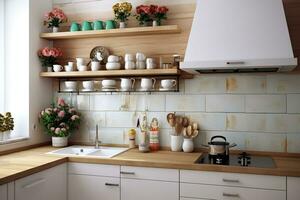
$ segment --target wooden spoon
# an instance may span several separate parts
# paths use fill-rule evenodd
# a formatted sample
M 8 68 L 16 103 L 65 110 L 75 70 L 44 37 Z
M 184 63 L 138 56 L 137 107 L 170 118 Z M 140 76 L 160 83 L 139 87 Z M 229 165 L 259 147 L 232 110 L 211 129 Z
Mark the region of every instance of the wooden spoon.
M 182 123 L 183 127 L 187 128 L 186 127 L 189 125 L 189 119 L 187 117 L 183 117 L 183 119 Z
M 199 130 L 194 130 L 191 137 L 194 138 L 198 136 L 199 132 Z
M 191 137 L 192 133 L 192 126 L 190 124 L 187 128 L 187 136 L 190 137 Z

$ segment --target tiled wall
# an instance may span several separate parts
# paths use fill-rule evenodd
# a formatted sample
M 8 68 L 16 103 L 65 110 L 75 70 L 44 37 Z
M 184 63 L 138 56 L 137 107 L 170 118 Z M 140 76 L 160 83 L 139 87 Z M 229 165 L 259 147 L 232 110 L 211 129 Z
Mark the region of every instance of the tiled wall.
M 59 95 L 73 102 L 83 114 L 84 118 L 80 132 L 74 135 L 73 140 L 83 142 L 90 142 L 94 140 L 95 130 L 95 124 L 100 124 L 100 138 L 105 143 L 113 143 L 122 144 L 127 143 L 126 132 L 128 129 L 136 126 L 136 120 L 139 114 L 146 110 L 149 117 L 159 117 L 161 128 L 161 142 L 162 146 L 169 146 L 170 138 L 169 134 L 170 128 L 166 121 L 166 113 L 173 111 L 189 116 L 200 125 L 201 133 L 195 140 L 197 147 L 202 143 L 207 143 L 211 136 L 219 134 L 227 137 L 229 141 L 237 143 L 239 149 L 251 150 L 285 152 L 300 152 L 300 75 L 270 74 L 266 75 L 248 74 L 243 75 L 235 74 L 229 75 L 207 75 L 197 76 L 193 79 L 182 81 L 179 93 L 157 93 L 149 95 L 143 94 L 109 94 Z

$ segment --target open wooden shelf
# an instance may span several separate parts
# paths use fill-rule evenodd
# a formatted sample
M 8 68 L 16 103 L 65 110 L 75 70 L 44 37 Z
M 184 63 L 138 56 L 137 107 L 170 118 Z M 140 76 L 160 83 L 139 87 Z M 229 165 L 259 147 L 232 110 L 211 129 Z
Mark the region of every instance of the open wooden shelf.
M 144 35 L 163 34 L 180 33 L 180 28 L 176 25 L 163 25 L 165 26 L 147 27 L 137 27 L 120 29 L 100 30 L 83 31 L 69 32 L 46 33 L 41 33 L 40 36 L 41 38 L 50 40 L 69 39 L 91 38 L 102 37 L 108 37 L 129 36 Z
M 188 78 L 187 74 L 178 69 L 144 69 L 142 70 L 111 70 L 91 71 L 85 71 L 81 72 L 77 71 L 69 72 L 41 72 L 40 75 L 41 77 L 52 78 L 92 78 L 111 77 L 143 77 L 147 76 L 147 77 L 151 76 L 155 77 L 156 76 L 180 76 L 184 75 L 184 78 Z

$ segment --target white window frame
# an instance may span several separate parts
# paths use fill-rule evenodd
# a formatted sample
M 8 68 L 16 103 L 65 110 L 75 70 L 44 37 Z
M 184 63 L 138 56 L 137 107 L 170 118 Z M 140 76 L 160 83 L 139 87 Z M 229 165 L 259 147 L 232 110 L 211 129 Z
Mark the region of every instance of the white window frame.
M 5 64 L 5 57 L 4 53 L 5 45 L 5 35 L 4 31 L 5 25 L 5 18 L 4 20 L 5 14 L 5 8 L 4 10 L 5 4 L 5 0 L 0 0 L 0 113 L 4 112 L 5 104 Z

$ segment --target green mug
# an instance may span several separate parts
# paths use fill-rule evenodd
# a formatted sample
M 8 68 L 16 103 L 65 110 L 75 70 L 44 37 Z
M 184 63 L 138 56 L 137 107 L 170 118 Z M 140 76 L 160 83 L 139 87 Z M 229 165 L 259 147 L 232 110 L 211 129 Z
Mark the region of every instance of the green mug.
M 88 31 L 93 29 L 92 26 L 93 23 L 88 21 L 83 21 L 82 24 L 82 31 Z
M 97 20 L 93 22 L 93 29 L 96 30 L 100 30 L 104 29 L 104 26 L 103 23 L 104 25 L 103 21 Z
M 106 30 L 111 29 L 115 29 L 116 27 L 116 22 L 113 20 L 107 20 L 106 23 Z
M 70 29 L 71 32 L 80 31 L 80 24 L 76 23 L 77 22 L 72 22 Z

